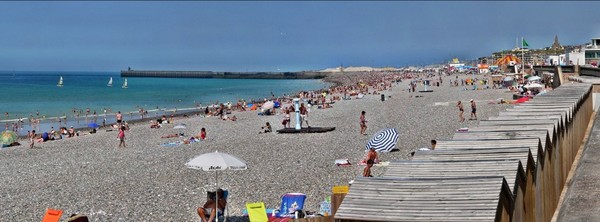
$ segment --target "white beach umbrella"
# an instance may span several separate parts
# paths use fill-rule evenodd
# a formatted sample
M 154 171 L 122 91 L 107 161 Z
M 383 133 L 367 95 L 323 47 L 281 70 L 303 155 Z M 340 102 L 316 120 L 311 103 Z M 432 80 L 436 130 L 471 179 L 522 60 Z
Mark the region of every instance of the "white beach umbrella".
M 218 190 L 218 171 L 229 170 L 246 170 L 247 168 L 246 162 L 234 156 L 224 153 L 219 153 L 217 150 L 213 153 L 208 153 L 197 156 L 187 162 L 186 165 L 188 168 L 195 169 L 199 169 L 205 171 L 215 171 L 215 185 Z M 218 204 L 218 193 L 216 196 L 216 201 Z M 218 222 L 218 216 L 215 220 Z
M 174 126 L 174 129 L 184 129 L 187 127 L 185 125 L 182 124 Z
M 528 81 L 533 81 L 540 80 L 542 79 L 538 76 L 534 76 L 529 78 L 528 77 Z
M 200 169 L 206 171 L 236 170 L 246 170 L 247 168 L 246 162 L 234 156 L 224 153 L 220 153 L 217 151 L 214 152 L 208 153 L 197 156 L 187 162 L 186 166 L 193 169 Z
M 261 107 L 266 110 L 267 109 L 272 109 L 274 106 L 274 102 L 270 101 L 268 101 L 264 103 Z

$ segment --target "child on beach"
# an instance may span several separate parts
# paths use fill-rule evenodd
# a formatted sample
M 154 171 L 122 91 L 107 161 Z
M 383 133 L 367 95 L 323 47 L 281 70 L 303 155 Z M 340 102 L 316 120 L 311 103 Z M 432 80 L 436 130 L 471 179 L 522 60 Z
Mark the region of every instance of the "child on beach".
M 125 126 L 121 126 L 120 131 L 119 129 L 118 137 L 120 141 L 118 148 L 119 147 L 123 146 L 121 147 L 125 148 L 126 147 L 125 142 L 125 128 L 126 130 Z
M 266 122 L 266 125 L 261 127 L 261 129 L 265 130 L 263 132 L 259 132 L 259 134 L 265 132 L 263 133 L 268 133 L 272 132 L 272 128 L 269 122 Z
M 29 134 L 28 136 L 30 141 L 30 148 L 33 148 L 35 141 L 35 139 L 36 135 L 35 130 L 32 130 Z

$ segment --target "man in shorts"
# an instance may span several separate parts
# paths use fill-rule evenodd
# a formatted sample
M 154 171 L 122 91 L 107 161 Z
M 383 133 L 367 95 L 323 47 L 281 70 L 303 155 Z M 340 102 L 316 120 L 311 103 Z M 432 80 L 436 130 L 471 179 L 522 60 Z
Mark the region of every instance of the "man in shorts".
M 471 116 L 470 120 L 477 120 L 476 108 L 476 104 L 474 100 L 472 99 L 470 100 L 471 106 Z
M 306 122 L 308 128 L 310 128 L 307 117 L 308 113 L 308 111 L 306 107 L 305 108 L 304 103 L 302 103 L 299 109 L 300 113 L 300 117 L 301 117 L 300 121 L 300 125 L 302 128 L 302 123 L 305 122 Z
M 116 115 L 116 119 L 118 127 L 119 126 L 121 126 L 122 120 L 122 115 L 120 111 L 118 111 Z

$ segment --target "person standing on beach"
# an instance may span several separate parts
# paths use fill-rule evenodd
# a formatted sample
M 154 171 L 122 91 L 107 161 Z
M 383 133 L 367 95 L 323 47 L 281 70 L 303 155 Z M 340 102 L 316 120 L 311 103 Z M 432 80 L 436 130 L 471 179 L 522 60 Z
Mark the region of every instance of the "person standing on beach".
M 460 108 L 459 109 L 459 120 L 460 118 L 459 122 L 464 122 L 465 119 L 463 115 L 464 113 L 464 109 L 461 101 L 458 101 L 456 107 Z
M 116 115 L 116 119 L 118 126 L 121 126 L 122 119 L 122 115 L 120 111 L 118 111 Z
M 360 134 L 363 135 L 367 135 L 366 132 L 367 127 L 366 123 L 367 121 L 365 116 L 366 112 L 364 111 L 362 111 L 360 117 Z
M 35 139 L 36 135 L 35 130 L 32 130 L 29 134 L 28 136 L 30 141 L 29 140 L 30 144 L 30 148 L 33 148 L 34 146 Z
M 476 104 L 474 100 L 472 99 L 470 100 L 471 106 L 471 116 L 470 120 L 477 120 L 476 108 Z
M 290 111 L 291 110 L 287 109 L 285 111 L 284 121 L 283 119 L 282 123 L 284 127 L 285 128 L 289 128 L 291 124 L 290 121 L 291 123 L 291 118 Z
M 124 127 L 126 126 L 121 126 L 119 131 L 118 136 L 120 142 L 118 147 L 122 147 L 121 146 L 124 148 L 126 147 L 125 140 L 125 132 L 124 132 L 126 128 Z
M 368 161 L 367 159 L 367 164 L 363 171 L 363 175 L 361 176 L 366 177 L 373 177 L 372 172 L 371 174 L 371 169 L 374 163 L 374 161 L 370 159 Z
M 307 117 L 308 113 L 307 109 L 304 105 L 304 103 L 302 103 L 299 109 L 300 111 L 300 117 L 301 117 L 300 121 L 300 125 L 302 128 L 302 123 L 305 122 L 306 122 L 307 127 L 310 128 Z

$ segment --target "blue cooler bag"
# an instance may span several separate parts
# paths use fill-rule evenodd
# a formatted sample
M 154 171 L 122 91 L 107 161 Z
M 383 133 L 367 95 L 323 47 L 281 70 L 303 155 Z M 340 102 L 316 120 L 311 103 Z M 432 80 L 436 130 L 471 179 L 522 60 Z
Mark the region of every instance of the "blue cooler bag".
M 306 198 L 306 195 L 301 193 L 289 193 L 283 196 L 281 206 L 279 212 L 277 213 L 277 217 L 285 217 L 292 218 L 295 216 L 295 212 L 303 209 L 304 202 Z

